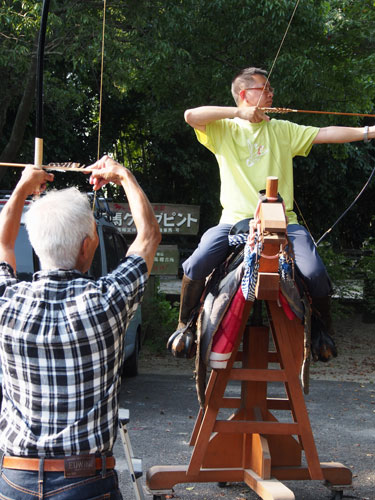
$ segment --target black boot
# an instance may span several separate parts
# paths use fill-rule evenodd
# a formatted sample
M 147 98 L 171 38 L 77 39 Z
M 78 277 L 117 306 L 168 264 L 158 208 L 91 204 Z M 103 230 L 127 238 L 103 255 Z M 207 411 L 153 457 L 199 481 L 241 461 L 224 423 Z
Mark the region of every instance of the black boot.
M 326 297 L 312 298 L 311 338 L 311 349 L 313 358 L 316 362 L 318 360 L 326 362 L 337 356 L 337 351 L 335 343 L 332 337 L 335 335 L 332 322 L 331 309 L 331 298 L 327 295 Z
M 195 328 L 194 313 L 197 312 L 200 301 L 205 285 L 205 279 L 197 280 L 193 280 L 184 275 L 182 280 L 180 304 L 179 319 L 177 329 L 170 337 L 167 343 L 167 347 L 175 357 L 185 357 L 189 358 L 195 356 L 195 349 L 196 345 L 195 340 Z
M 326 331 L 329 335 L 334 336 L 335 334 L 333 327 L 331 311 L 331 297 L 329 296 L 315 298 L 313 298 L 312 301 L 313 312 L 316 311 L 324 325 Z

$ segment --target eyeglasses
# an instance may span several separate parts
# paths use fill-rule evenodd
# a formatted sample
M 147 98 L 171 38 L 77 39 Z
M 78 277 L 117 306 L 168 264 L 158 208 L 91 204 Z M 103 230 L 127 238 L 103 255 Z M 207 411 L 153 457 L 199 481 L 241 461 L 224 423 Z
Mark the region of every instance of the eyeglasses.
M 270 87 L 254 87 L 250 88 L 246 88 L 242 90 L 256 90 L 263 91 L 267 93 L 274 93 L 274 88 Z

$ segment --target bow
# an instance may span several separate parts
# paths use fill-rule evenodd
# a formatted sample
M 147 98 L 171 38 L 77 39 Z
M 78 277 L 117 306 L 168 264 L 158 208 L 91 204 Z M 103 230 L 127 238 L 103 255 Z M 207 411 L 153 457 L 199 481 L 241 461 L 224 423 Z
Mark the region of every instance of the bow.
M 47 22 L 50 0 L 43 0 L 42 14 L 38 41 L 37 62 L 37 70 L 36 81 L 37 85 L 36 98 L 36 121 L 35 140 L 34 163 L 35 166 L 41 167 L 43 160 L 43 75 L 44 57 L 45 39 Z
M 50 0 L 43 0 L 37 50 L 36 88 L 36 111 L 35 132 L 34 155 L 34 166 L 49 170 L 79 172 L 83 170 L 84 166 L 74 162 L 56 163 L 50 163 L 47 165 L 43 165 L 43 82 L 44 58 L 45 43 L 47 23 L 50 3 Z M 100 148 L 101 118 L 103 77 L 104 51 L 104 38 L 105 16 L 106 0 L 104 0 L 103 27 L 102 54 L 101 71 L 100 94 L 99 123 L 98 138 L 98 158 L 99 160 Z M 20 167 L 24 168 L 28 165 L 24 163 L 4 162 L 0 162 L 0 167 Z M 87 168 L 85 172 L 89 171 Z
M 328 230 L 323 233 L 323 234 L 316 243 L 314 242 L 317 247 L 323 240 L 332 230 L 338 223 L 351 209 L 366 189 L 370 183 L 375 173 L 375 167 L 374 167 L 369 177 L 364 185 L 358 194 L 355 198 L 351 203 L 337 219 Z
M 355 116 L 358 117 L 368 117 L 375 118 L 375 114 L 328 111 L 310 110 L 302 110 L 280 107 L 261 107 L 260 110 L 266 113 L 274 113 L 278 114 L 295 113 L 325 114 L 330 115 Z M 356 197 L 337 219 L 328 230 L 324 232 L 322 236 L 321 236 L 316 243 L 312 236 L 315 245 L 318 246 L 323 239 L 327 236 L 343 217 L 347 214 L 362 195 L 370 183 L 375 173 L 375 167 L 374 167 L 369 177 Z M 292 14 L 276 54 L 266 81 L 266 85 L 268 83 L 272 72 L 290 27 L 300 1 L 301 0 L 297 0 Z M 258 101 L 259 104 L 266 88 L 265 84 Z M 298 206 L 297 206 L 300 212 L 301 212 Z M 304 220 L 302 213 L 301 214 L 301 215 Z

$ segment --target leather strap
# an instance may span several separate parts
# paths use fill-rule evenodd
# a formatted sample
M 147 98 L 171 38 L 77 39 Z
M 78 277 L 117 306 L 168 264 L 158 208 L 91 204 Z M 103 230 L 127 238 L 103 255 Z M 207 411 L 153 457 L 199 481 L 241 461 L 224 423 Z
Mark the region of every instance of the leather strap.
M 39 471 L 39 464 L 40 460 L 38 458 L 34 458 L 10 456 L 4 456 L 3 461 L 3 467 L 9 469 L 13 469 L 33 471 Z M 65 462 L 67 458 L 71 462 L 76 462 L 78 463 L 87 460 L 90 455 L 78 455 L 73 457 L 67 457 L 59 459 L 46 458 L 44 461 L 44 471 L 49 472 L 65 472 Z M 106 458 L 106 469 L 115 469 L 115 459 L 112 455 Z M 90 456 L 95 459 L 95 470 L 102 470 L 102 457 L 96 457 Z

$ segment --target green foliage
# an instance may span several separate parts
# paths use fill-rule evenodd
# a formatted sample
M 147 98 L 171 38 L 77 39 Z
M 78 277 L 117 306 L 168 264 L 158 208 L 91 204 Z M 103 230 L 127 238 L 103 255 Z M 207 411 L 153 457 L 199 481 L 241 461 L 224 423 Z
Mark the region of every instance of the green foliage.
M 353 304 L 353 294 L 358 292 L 362 295 L 361 302 L 362 309 L 366 315 L 371 315 L 375 319 L 375 237 L 370 237 L 363 242 L 361 250 L 354 252 L 337 252 L 330 243 L 326 242 L 322 243 L 318 248 L 319 254 L 324 262 L 334 287 L 334 296 L 338 299 L 334 303 L 334 315 L 337 317 L 345 317 L 352 312 L 351 304 Z
M 343 254 L 340 254 L 335 251 L 330 243 L 323 243 L 319 246 L 318 251 L 320 256 L 324 262 L 332 282 L 336 284 L 339 280 L 352 278 L 354 269 L 353 268 L 353 263 L 351 258 Z
M 180 0 L 172 2 L 157 0 L 108 1 L 106 12 L 102 124 L 99 154 L 111 153 L 134 172 L 152 202 L 188 203 L 201 205 L 201 232 L 217 222 L 220 216 L 219 177 L 215 157 L 197 142 L 194 132 L 183 122 L 184 109 L 208 104 L 231 105 L 230 80 L 242 67 L 250 66 L 271 67 L 293 10 L 293 3 L 288 0 Z M 295 108 L 355 112 L 373 112 L 375 107 L 375 30 L 375 12 L 373 0 L 310 0 L 299 5 L 271 75 L 272 84 L 276 89 L 274 105 Z M 103 2 L 99 0 L 52 0 L 48 19 L 45 60 L 45 161 L 77 161 L 86 165 L 96 160 L 98 147 L 99 94 L 102 34 Z M 295 159 L 295 198 L 309 227 L 316 239 L 330 226 L 361 189 L 375 163 L 375 147 L 361 143 L 346 145 L 315 145 L 308 157 Z M 38 32 L 42 1 L 7 1 L 0 4 L 0 66 L 3 92 L 0 98 L 0 150 L 9 142 Z M 371 217 L 375 188 L 374 181 L 353 209 L 328 237 L 334 248 L 359 248 L 363 240 L 371 235 Z M 332 116 L 296 114 L 285 118 L 301 123 L 318 126 L 339 125 L 361 126 L 374 123 L 365 119 Z M 32 108 L 17 159 L 28 163 L 33 158 L 34 112 Z M 58 188 L 73 183 L 88 191 L 87 177 L 57 174 L 55 184 Z M 17 175 L 9 169 L 1 187 L 13 187 Z
M 219 179 L 215 159 L 196 140 L 193 132 L 183 125 L 183 109 L 205 104 L 231 105 L 230 83 L 233 76 L 242 67 L 252 65 L 270 68 L 291 14 L 291 4 L 287 1 L 266 1 L 261 3 L 248 0 L 238 2 L 185 0 L 177 3 L 153 2 L 143 0 L 136 5 L 132 1 L 124 7 L 124 14 L 131 29 L 131 49 L 137 55 L 142 77 L 133 81 L 141 97 L 138 108 L 140 114 L 147 116 L 146 148 L 151 145 L 153 155 L 148 157 L 147 174 L 141 179 L 148 193 L 152 191 L 157 201 L 172 200 L 202 204 L 202 231 L 218 220 L 220 209 L 218 202 Z M 366 36 L 358 27 L 364 23 L 367 32 L 374 19 L 374 12 L 353 6 L 351 2 L 327 2 L 314 1 L 300 3 L 271 78 L 276 90 L 275 105 L 288 106 L 305 109 L 323 109 L 353 112 L 360 110 L 369 111 L 373 108 L 375 86 L 370 85 L 372 74 L 363 62 Z M 340 214 L 339 209 L 356 196 L 368 176 L 374 157 L 374 149 L 361 144 L 345 145 L 315 146 L 307 159 L 296 158 L 296 200 L 313 233 L 319 236 Z M 333 243 L 338 246 L 358 247 L 369 230 L 370 196 L 364 197 L 334 234 Z M 338 125 L 363 125 L 358 119 L 316 115 L 297 115 L 289 118 L 299 122 L 319 126 Z M 366 63 L 374 69 L 373 51 L 369 50 L 374 40 L 370 37 Z M 349 50 L 354 45 L 359 55 Z
M 338 254 L 329 243 L 322 243 L 318 250 L 321 257 L 326 267 L 332 283 L 335 300 L 332 301 L 332 315 L 334 319 L 341 319 L 350 316 L 354 311 L 352 303 L 346 300 L 353 292 L 353 287 L 357 286 L 358 277 L 357 266 L 357 261 L 349 256 L 342 254 Z
M 142 306 L 142 327 L 145 337 L 145 343 L 152 351 L 165 354 L 167 340 L 176 328 L 178 321 L 178 307 L 173 306 L 170 302 L 166 300 L 165 294 L 161 292 L 158 283 L 154 294 L 146 300 L 144 302 Z

